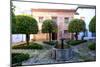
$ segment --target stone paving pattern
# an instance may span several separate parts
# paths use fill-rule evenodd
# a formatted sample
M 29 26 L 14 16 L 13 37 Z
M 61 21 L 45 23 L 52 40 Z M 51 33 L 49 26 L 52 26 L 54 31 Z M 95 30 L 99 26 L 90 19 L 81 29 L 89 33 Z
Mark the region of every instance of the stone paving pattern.
M 70 60 L 66 61 L 58 61 L 52 58 L 51 55 L 51 51 L 53 48 L 53 46 L 48 45 L 41 42 L 36 42 L 43 45 L 44 47 L 44 49 L 40 50 L 25 50 L 27 49 L 23 50 L 25 49 L 20 50 L 22 49 L 18 50 L 20 49 L 16 50 L 18 49 L 13 49 L 12 52 L 16 53 L 20 52 L 18 53 L 28 53 L 29 54 L 31 58 L 26 61 L 22 62 L 22 65 L 26 65 L 41 64 L 47 64 L 58 63 L 67 62 L 65 63 L 69 62 L 73 62 L 88 61 L 93 61 L 91 60 L 95 61 L 96 55 L 95 51 L 90 51 L 87 46 L 87 43 L 84 43 L 73 47 L 72 45 L 71 49 L 72 48 L 74 52 L 73 56 Z

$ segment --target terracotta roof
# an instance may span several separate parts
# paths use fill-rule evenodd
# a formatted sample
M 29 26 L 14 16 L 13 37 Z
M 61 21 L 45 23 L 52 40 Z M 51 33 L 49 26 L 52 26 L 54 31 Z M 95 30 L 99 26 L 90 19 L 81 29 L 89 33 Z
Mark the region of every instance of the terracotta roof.
M 71 12 L 69 11 L 73 12 L 76 12 L 76 9 L 32 9 L 32 12 Z

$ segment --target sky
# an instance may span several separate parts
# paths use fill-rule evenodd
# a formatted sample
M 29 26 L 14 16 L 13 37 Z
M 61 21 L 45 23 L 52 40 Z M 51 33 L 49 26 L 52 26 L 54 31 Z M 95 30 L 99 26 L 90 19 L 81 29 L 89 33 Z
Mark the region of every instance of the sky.
M 14 1 L 13 4 L 16 8 L 15 9 L 15 14 L 26 13 L 24 12 L 29 13 L 30 13 L 31 8 L 39 9 L 43 8 L 41 9 L 76 9 L 77 7 L 77 5 L 69 5 L 55 4 L 50 4 L 44 3 L 40 3 L 26 2 L 18 2 Z
M 69 3 L 80 4 L 84 4 L 91 5 L 89 4 L 94 5 L 96 5 L 96 0 L 22 0 L 25 1 L 38 1 L 47 2 L 51 2 L 64 3 Z
M 33 8 L 37 8 L 40 9 L 38 8 L 51 9 L 75 9 L 79 6 L 75 5 L 69 5 L 57 4 L 53 4 L 39 3 L 29 2 L 25 2 L 13 1 L 13 5 L 16 6 L 15 10 L 15 14 L 26 13 L 30 14 L 30 9 Z M 79 4 L 87 4 L 85 2 L 89 1 L 90 3 L 86 5 L 96 5 L 94 4 L 96 3 L 89 0 L 84 1 L 86 0 L 24 0 L 27 1 L 36 1 L 49 2 L 63 3 Z

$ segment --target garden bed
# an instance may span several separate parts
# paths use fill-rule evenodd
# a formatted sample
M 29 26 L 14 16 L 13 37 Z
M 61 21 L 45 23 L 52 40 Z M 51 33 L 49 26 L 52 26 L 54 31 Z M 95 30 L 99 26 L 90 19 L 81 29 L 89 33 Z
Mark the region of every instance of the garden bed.
M 15 65 L 21 65 L 22 61 L 28 60 L 30 58 L 29 54 L 19 53 L 12 53 L 12 64 Z
M 39 44 L 35 43 L 32 43 L 29 45 L 24 44 L 22 45 L 23 44 L 12 46 L 12 49 L 43 49 L 43 46 Z
M 43 43 L 50 45 L 56 45 L 57 43 L 57 41 L 43 41 Z
M 82 43 L 87 42 L 87 40 L 71 40 L 67 42 L 68 44 L 74 46 Z
M 96 43 L 92 42 L 88 44 L 88 48 L 91 50 L 96 50 Z
M 61 46 L 61 44 L 58 44 L 54 47 L 60 49 L 61 49 L 62 44 Z M 64 49 L 70 48 L 70 46 L 68 45 L 63 45 Z

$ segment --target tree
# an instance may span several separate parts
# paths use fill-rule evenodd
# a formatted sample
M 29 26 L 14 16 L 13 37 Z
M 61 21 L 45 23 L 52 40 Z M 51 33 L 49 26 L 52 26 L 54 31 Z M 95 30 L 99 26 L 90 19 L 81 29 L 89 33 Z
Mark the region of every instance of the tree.
M 57 27 L 56 23 L 49 19 L 48 19 L 44 21 L 43 20 L 42 28 L 42 32 L 45 33 L 49 33 L 49 41 L 51 41 L 52 37 L 52 33 L 56 33 L 57 31 Z
M 78 33 L 81 32 L 85 31 L 85 22 L 83 20 L 79 19 L 74 19 L 69 23 L 68 30 L 69 32 L 74 33 L 75 33 L 75 39 L 78 40 Z
M 11 28 L 12 34 L 15 34 L 16 32 L 16 21 L 14 12 L 15 8 L 15 7 L 11 2 L 12 7 L 11 8 Z
M 29 44 L 30 34 L 37 34 L 38 30 L 38 26 L 37 22 L 33 17 L 25 15 L 18 15 L 16 16 L 16 20 L 17 32 L 15 33 L 20 34 L 26 34 L 26 40 L 28 46 Z
M 94 16 L 91 20 L 89 26 L 89 31 L 93 33 L 97 32 L 96 31 L 96 16 Z

